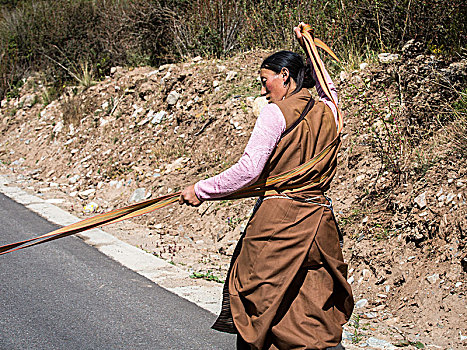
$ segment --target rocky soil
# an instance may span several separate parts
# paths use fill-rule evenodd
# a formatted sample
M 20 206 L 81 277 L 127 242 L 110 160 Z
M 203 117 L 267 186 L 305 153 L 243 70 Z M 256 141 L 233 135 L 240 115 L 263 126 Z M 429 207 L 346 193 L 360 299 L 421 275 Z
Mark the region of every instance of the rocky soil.
M 354 316 L 347 326 L 347 342 L 358 348 L 403 348 L 460 349 L 467 345 L 467 310 L 465 298 L 467 289 L 466 178 L 466 126 L 465 103 L 458 96 L 466 90 L 467 64 L 465 58 L 449 59 L 427 55 L 420 43 L 411 42 L 397 55 L 380 55 L 379 61 L 362 64 L 359 70 L 340 73 L 335 80 L 346 119 L 339 169 L 330 193 L 338 219 L 345 236 L 344 254 L 350 268 L 349 275 L 357 303 Z M 232 165 L 241 155 L 263 101 L 259 98 L 258 65 L 268 52 L 259 51 L 242 54 L 228 60 L 209 60 L 198 57 L 181 64 L 129 69 L 115 66 L 109 77 L 88 88 L 69 87 L 59 99 L 47 104 L 47 87 L 39 74 L 26 80 L 19 98 L 1 101 L 0 172 L 15 175 L 18 185 L 82 217 L 179 190 L 184 186 L 218 173 Z M 193 272 L 193 277 L 224 280 L 234 246 L 250 214 L 255 199 L 207 202 L 196 208 L 172 206 L 133 220 L 104 228 L 119 238 Z

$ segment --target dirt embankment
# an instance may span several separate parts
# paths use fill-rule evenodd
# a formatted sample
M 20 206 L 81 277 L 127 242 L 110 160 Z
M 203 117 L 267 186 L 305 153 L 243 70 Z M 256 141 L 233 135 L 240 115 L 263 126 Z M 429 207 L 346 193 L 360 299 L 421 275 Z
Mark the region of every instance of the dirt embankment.
M 349 342 L 379 348 L 370 337 L 376 337 L 407 348 L 463 348 L 467 340 L 466 275 L 466 218 L 465 113 L 465 103 L 459 102 L 459 92 L 465 91 L 466 60 L 451 61 L 424 54 L 420 45 L 413 43 L 387 63 L 372 63 L 356 71 L 342 73 L 335 79 L 346 119 L 339 169 L 330 193 L 338 219 L 345 236 L 344 251 L 357 304 L 354 317 L 347 327 Z M 269 53 L 251 52 L 226 61 L 197 59 L 182 64 L 130 69 L 116 67 L 108 78 L 87 89 L 71 88 L 60 99 L 44 106 L 46 90 L 39 75 L 26 80 L 20 98 L 2 102 L 0 153 L 2 173 L 15 173 L 19 185 L 83 217 L 181 189 L 185 185 L 218 173 L 233 164 L 241 154 L 255 122 L 254 109 L 258 109 L 258 63 Z M 223 280 L 235 244 L 254 204 L 254 199 L 231 202 L 221 201 L 205 203 L 198 208 L 169 207 L 129 222 L 124 222 L 105 228 L 119 238 L 192 271 L 199 277 Z

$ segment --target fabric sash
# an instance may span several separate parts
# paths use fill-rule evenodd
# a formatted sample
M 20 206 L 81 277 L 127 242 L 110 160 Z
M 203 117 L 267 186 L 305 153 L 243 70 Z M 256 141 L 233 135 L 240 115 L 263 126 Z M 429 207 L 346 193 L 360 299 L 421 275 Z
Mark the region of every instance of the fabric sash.
M 333 148 L 338 143 L 343 126 L 343 116 L 330 92 L 324 71 L 324 67 L 317 50 L 317 46 L 322 48 L 337 60 L 336 55 L 321 40 L 314 38 L 312 29 L 309 25 L 305 25 L 302 29 L 302 33 L 304 40 L 307 55 L 312 63 L 318 78 L 320 84 L 326 95 L 332 102 L 336 106 L 338 115 L 338 126 L 336 138 L 317 155 L 305 163 L 284 173 L 263 179 L 232 194 L 218 199 L 218 200 L 248 198 L 246 197 L 266 196 L 275 194 L 275 191 L 271 191 L 271 186 L 295 176 L 304 174 L 324 158 Z M 34 238 L 0 246 L 0 255 L 29 247 L 71 235 L 91 229 L 114 223 L 142 215 L 167 206 L 178 201 L 181 192 L 175 193 L 148 200 L 125 207 L 91 217 Z M 329 171 L 312 180 L 309 185 L 287 188 L 285 192 L 304 190 L 310 188 L 323 182 L 331 175 Z

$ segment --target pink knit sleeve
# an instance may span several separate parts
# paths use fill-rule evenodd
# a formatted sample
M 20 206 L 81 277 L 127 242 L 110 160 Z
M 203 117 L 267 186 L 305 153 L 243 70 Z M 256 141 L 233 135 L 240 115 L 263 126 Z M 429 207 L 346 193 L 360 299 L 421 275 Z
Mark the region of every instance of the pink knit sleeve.
M 277 144 L 286 127 L 285 119 L 281 111 L 277 105 L 273 104 L 268 104 L 262 109 L 243 154 L 237 163 L 223 172 L 215 176 L 205 180 L 200 181 L 195 184 L 195 192 L 199 199 L 206 200 L 220 198 L 235 192 L 240 189 L 254 183 L 259 177 L 266 163 Z
M 315 71 L 312 64 L 308 58 L 308 64 L 310 64 L 312 71 L 312 76 L 316 83 L 316 89 L 319 96 L 319 100 L 324 102 L 332 111 L 336 121 L 336 127 L 338 124 L 337 109 L 333 102 L 327 97 L 323 89 L 320 84 Z M 338 98 L 337 91 L 331 78 L 325 68 L 324 72 L 328 86 L 332 96 L 338 105 Z

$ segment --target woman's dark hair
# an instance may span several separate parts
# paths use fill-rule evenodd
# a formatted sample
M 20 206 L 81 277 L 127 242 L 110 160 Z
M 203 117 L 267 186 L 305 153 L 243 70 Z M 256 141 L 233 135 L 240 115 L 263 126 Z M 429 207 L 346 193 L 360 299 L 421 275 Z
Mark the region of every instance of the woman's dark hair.
M 293 94 L 299 91 L 303 88 L 311 88 L 315 86 L 315 82 L 311 74 L 311 67 L 307 64 L 305 65 L 301 56 L 295 52 L 283 50 L 275 53 L 266 58 L 261 65 L 260 69 L 268 69 L 273 71 L 278 75 L 284 67 L 288 69 L 290 77 L 294 80 L 297 86 L 295 90 L 291 93 Z

